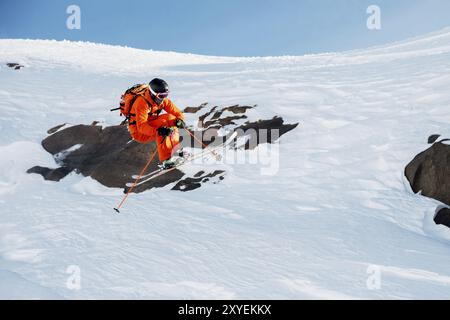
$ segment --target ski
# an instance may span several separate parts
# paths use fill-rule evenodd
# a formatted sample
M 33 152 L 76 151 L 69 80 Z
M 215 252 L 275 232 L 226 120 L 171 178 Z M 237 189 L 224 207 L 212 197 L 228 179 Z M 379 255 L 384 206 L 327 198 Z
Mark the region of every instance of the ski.
M 143 178 L 140 179 L 143 180 L 139 182 L 134 186 L 136 187 L 145 183 L 146 183 L 155 178 L 172 171 L 180 167 L 197 159 L 201 158 L 210 152 L 213 152 L 227 146 L 236 138 L 237 134 L 235 131 L 230 137 L 228 137 L 226 141 L 213 148 L 207 148 L 203 149 L 203 151 L 198 154 L 191 155 L 191 156 L 185 159 L 175 166 L 171 168 L 167 169 L 158 169 L 148 174 Z M 129 183 L 125 185 L 130 188 L 134 183 Z
M 137 180 L 137 179 L 141 180 L 153 176 L 153 175 L 165 170 L 160 164 L 159 167 L 159 168 L 149 173 L 144 175 L 139 178 L 139 175 L 134 175 L 133 174 L 132 179 Z M 190 158 L 192 155 L 190 154 L 186 157 L 181 157 L 179 161 L 176 165 L 178 165 Z M 128 187 L 128 184 L 127 185 Z
M 183 159 L 181 164 L 180 165 L 191 160 L 194 160 L 200 157 L 209 152 L 213 152 L 213 153 L 217 150 L 224 147 L 224 146 L 229 144 L 237 135 L 237 133 L 233 133 L 226 141 L 214 147 L 207 148 L 205 149 L 200 153 L 196 155 L 194 154 L 189 154 L 189 156 Z M 166 169 L 160 168 L 142 176 L 139 180 L 146 179 L 144 178 L 149 178 L 155 174 L 165 170 Z M 134 175 L 133 174 L 132 179 L 138 179 L 139 175 Z M 133 183 L 128 183 L 127 186 L 131 185 Z M 195 157 L 192 159 L 190 158 Z

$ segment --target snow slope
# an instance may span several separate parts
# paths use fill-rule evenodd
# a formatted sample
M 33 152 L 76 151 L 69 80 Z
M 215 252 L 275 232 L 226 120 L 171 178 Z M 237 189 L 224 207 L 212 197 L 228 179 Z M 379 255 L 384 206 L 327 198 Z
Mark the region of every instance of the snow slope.
M 363 50 L 297 57 L 227 58 L 147 51 L 87 43 L 20 40 L 0 40 L 0 249 L 0 297 L 21 298 L 169 298 L 251 299 L 262 298 L 388 299 L 401 298 L 450 298 L 450 230 L 433 224 L 433 217 L 437 202 L 413 194 L 403 175 L 404 166 L 419 152 L 425 149 L 428 135 L 438 133 L 450 138 L 450 28 L 405 42 Z M 250 114 L 255 119 L 281 115 L 288 123 L 301 122 L 299 127 L 281 138 L 279 168 L 275 175 L 261 175 L 261 164 L 228 164 L 228 174 L 223 182 L 186 193 L 171 191 L 169 187 L 131 196 L 119 216 L 112 209 L 121 198 L 121 190 L 107 189 L 89 178 L 73 174 L 58 183 L 44 181 L 39 175 L 29 175 L 24 172 L 34 165 L 55 167 L 54 159 L 39 146 L 48 129 L 61 123 L 80 124 L 100 120 L 106 125 L 118 124 L 120 118 L 107 110 L 116 104 L 122 91 L 131 84 L 146 81 L 155 76 L 165 77 L 172 86 L 172 98 L 180 107 L 195 106 L 206 101 L 216 105 L 259 104 Z M 67 287 L 68 267 L 73 265 L 80 267 L 81 288 L 73 291 Z M 372 269 L 381 271 L 380 289 L 369 290 L 367 283 Z M 6 62 L 18 62 L 26 66 L 18 71 L 5 67 Z

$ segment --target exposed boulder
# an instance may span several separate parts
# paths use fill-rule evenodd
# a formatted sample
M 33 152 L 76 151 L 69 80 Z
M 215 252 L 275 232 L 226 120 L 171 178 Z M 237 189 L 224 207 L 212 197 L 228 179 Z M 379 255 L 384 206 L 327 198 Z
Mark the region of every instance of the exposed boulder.
M 187 191 L 191 191 L 201 187 L 202 183 L 206 183 L 211 181 L 211 179 L 216 178 L 217 178 L 216 182 L 212 182 L 217 184 L 217 181 L 220 181 L 224 179 L 224 178 L 223 174 L 226 172 L 222 170 L 215 170 L 213 173 L 205 174 L 205 172 L 201 171 L 194 175 L 194 177 L 189 177 L 185 179 L 178 182 L 172 189 L 173 190 L 177 190 L 185 192 Z
M 60 125 L 59 125 L 52 128 L 47 131 L 48 134 L 52 134 L 56 132 L 62 128 L 67 124 L 65 123 Z
M 262 143 L 274 143 L 280 137 L 286 133 L 294 129 L 298 126 L 298 123 L 294 124 L 284 124 L 284 120 L 280 117 L 274 117 L 273 119 L 267 120 L 261 120 L 254 122 L 247 122 L 237 128 L 239 135 L 247 135 L 249 138 L 245 145 L 245 149 L 253 149 Z
M 439 210 L 434 218 L 435 223 L 439 225 L 444 225 L 450 228 L 450 209 L 448 208 L 444 208 L 440 210 Z
M 199 106 L 197 107 L 187 107 L 182 111 L 185 113 L 192 113 L 192 114 L 196 113 L 208 105 L 208 103 L 204 103 Z
M 428 139 L 428 144 L 432 144 L 435 143 L 440 136 L 439 134 L 433 134 L 435 135 L 431 135 Z
M 114 126 L 103 128 L 97 125 L 77 125 L 57 131 L 42 141 L 45 150 L 53 155 L 57 163 L 64 168 L 63 173 L 74 171 L 90 177 L 109 187 L 123 187 L 132 180 L 132 175 L 137 175 L 147 162 L 150 154 L 156 149 L 156 143 L 140 144 L 131 140 L 126 126 Z M 29 170 L 29 172 L 38 173 L 50 180 L 56 180 L 60 172 L 49 169 L 36 167 Z M 170 179 L 170 174 L 161 179 L 169 184 L 180 179 L 179 175 Z M 148 168 L 148 172 L 157 169 L 158 160 L 154 159 Z
M 25 66 L 18 64 L 20 63 L 7 63 L 6 65 L 10 68 L 14 69 L 15 70 L 19 70 Z
M 405 175 L 409 182 L 413 191 L 427 197 L 437 200 L 450 206 L 450 145 L 447 144 L 450 139 L 443 139 L 436 141 L 441 137 L 438 133 L 428 137 L 428 143 L 433 145 L 418 155 L 405 167 Z M 440 205 L 436 210 L 436 214 L 434 218 L 434 222 L 439 225 L 444 225 L 450 228 L 450 209 Z
M 64 166 L 54 169 L 47 168 L 39 166 L 35 166 L 26 171 L 28 172 L 26 173 L 34 173 L 39 174 L 43 176 L 45 180 L 54 181 L 59 181 L 69 174 L 69 173 L 73 171 L 73 169 Z
M 262 143 L 272 143 L 277 142 L 278 138 L 297 127 L 300 123 L 289 124 L 285 124 L 283 118 L 276 116 L 271 119 L 267 120 L 248 121 L 247 111 L 257 107 L 258 106 L 246 106 L 235 105 L 222 108 L 215 106 L 198 117 L 200 130 L 192 133 L 207 133 L 203 135 L 205 146 L 215 141 L 220 129 L 227 128 L 237 131 L 239 137 L 246 136 L 247 140 L 244 149 L 253 149 Z M 234 115 L 223 116 L 226 111 L 233 113 Z M 203 104 L 201 110 L 207 106 Z
M 416 156 L 407 166 L 405 170 L 405 174 L 412 188 L 415 193 L 421 192 L 422 195 L 438 200 L 450 206 L 450 146 L 443 143 L 444 140 L 441 141 L 434 143 L 430 148 Z
M 255 107 L 257 106 L 250 107 L 252 106 L 245 106 L 235 105 L 233 106 L 228 107 L 221 109 L 224 111 L 229 111 L 236 114 L 242 114 L 246 112 L 246 111 Z

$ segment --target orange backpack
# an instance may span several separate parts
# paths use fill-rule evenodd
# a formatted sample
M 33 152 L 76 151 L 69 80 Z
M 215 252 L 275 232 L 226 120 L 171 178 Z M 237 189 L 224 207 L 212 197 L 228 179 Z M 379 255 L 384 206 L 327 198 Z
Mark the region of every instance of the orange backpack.
M 130 118 L 136 114 L 131 113 L 132 107 L 138 97 L 142 97 L 146 102 L 151 110 L 151 103 L 146 99 L 144 94 L 149 88 L 149 84 L 137 84 L 125 91 L 125 92 L 121 97 L 120 107 L 112 109 L 110 110 L 113 111 L 120 110 L 120 115 L 125 117 L 125 120 L 120 124 L 123 125 L 130 121 Z M 129 123 L 132 124 L 134 123 Z

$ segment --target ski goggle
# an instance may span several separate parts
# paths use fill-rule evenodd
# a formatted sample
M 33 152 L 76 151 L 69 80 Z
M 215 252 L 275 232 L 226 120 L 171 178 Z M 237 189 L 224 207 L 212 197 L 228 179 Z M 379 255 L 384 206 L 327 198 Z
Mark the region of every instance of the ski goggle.
M 151 87 L 149 88 L 151 93 L 155 96 L 156 96 L 157 99 L 163 100 L 168 97 L 169 93 L 170 92 L 158 93 L 154 92 Z

